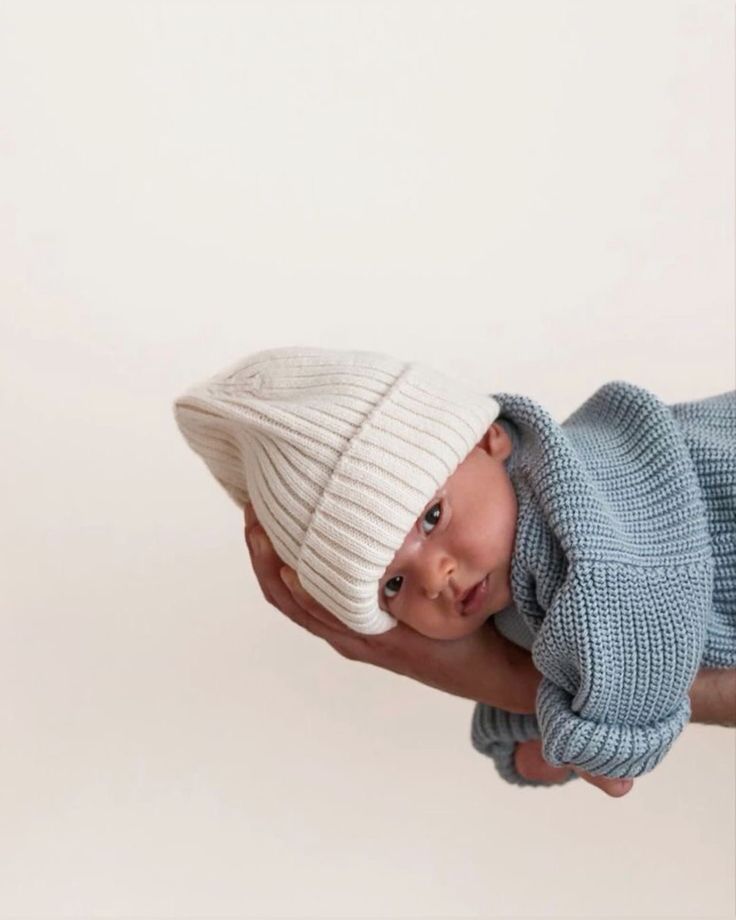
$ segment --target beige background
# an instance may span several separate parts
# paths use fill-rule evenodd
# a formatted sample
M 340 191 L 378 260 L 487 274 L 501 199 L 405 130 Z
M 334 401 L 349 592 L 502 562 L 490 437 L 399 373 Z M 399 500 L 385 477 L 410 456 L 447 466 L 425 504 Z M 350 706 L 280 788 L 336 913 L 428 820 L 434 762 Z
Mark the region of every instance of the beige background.
M 26 3 L 5 1 L 0 8 L 0 229 L 2 467 L 0 677 L 0 916 L 33 918 L 348 917 L 724 917 L 734 912 L 734 731 L 691 725 L 659 768 L 618 801 L 579 781 L 561 789 L 515 789 L 469 742 L 472 704 L 364 665 L 349 662 L 266 605 L 250 570 L 238 512 L 174 427 L 170 403 L 183 388 L 258 348 L 294 344 L 373 348 L 427 361 L 482 388 L 524 392 L 546 403 L 560 421 L 605 380 L 628 378 L 675 402 L 734 387 L 734 8 L 731 2 Z

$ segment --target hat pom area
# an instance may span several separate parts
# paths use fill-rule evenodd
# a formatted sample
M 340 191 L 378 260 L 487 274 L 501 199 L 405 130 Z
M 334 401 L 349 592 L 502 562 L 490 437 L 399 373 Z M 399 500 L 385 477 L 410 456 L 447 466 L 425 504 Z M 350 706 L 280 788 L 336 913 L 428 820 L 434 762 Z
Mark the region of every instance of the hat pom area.
M 239 507 L 249 500 L 280 558 L 295 570 L 303 589 L 348 627 L 361 634 L 380 634 L 396 626 L 396 620 L 378 606 L 378 583 L 424 506 L 465 458 L 499 414 L 499 406 L 491 396 L 479 394 L 428 367 L 373 352 L 291 347 L 257 352 L 188 390 L 174 402 L 175 419 L 184 437 Z

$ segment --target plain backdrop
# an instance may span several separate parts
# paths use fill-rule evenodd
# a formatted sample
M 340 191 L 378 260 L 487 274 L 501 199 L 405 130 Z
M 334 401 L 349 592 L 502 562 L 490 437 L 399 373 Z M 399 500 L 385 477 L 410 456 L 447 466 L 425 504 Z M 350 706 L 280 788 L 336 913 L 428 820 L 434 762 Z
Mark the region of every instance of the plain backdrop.
M 520 391 L 544 403 L 560 421 L 608 379 L 630 379 L 672 402 L 724 392 L 734 383 L 734 8 L 731 2 L 91 2 L 3 2 L 0 8 L 0 248 L 2 469 L 0 667 L 0 917 L 36 918 L 186 918 L 731 917 L 734 910 L 735 732 L 689 725 L 660 766 L 618 801 L 579 780 L 557 790 L 509 787 L 470 742 L 472 703 L 345 658 L 265 604 L 249 565 L 241 515 L 176 429 L 170 404 L 182 390 L 259 348 L 299 344 L 380 350 L 431 364 L 486 391 Z

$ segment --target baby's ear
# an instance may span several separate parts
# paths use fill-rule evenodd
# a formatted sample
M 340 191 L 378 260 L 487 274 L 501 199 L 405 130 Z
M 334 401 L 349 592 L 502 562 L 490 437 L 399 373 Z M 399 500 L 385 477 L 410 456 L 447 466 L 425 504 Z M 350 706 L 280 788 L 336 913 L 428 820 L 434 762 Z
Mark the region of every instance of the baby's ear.
M 482 449 L 488 454 L 501 460 L 505 460 L 511 452 L 512 444 L 509 436 L 504 427 L 497 423 L 493 423 L 484 434 L 476 446 Z
M 486 452 L 486 453 L 490 453 L 491 447 L 491 430 L 493 426 L 490 426 L 483 434 L 475 446 L 480 449 Z

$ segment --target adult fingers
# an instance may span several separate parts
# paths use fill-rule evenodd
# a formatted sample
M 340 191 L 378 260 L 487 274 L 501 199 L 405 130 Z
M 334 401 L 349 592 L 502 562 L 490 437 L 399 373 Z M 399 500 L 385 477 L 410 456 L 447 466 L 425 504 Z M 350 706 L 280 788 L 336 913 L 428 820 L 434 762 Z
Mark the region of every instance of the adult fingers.
M 297 605 L 306 613 L 334 631 L 348 635 L 355 635 L 341 621 L 307 593 L 299 581 L 295 571 L 290 566 L 282 565 L 280 572 L 280 577 L 288 589 Z
M 251 505 L 247 503 L 244 508 L 246 522 L 245 537 L 254 571 L 263 595 L 268 602 L 293 619 L 299 615 L 299 606 L 304 607 L 308 596 L 301 588 L 292 569 L 285 565 L 274 549 L 267 534 L 256 518 Z M 282 573 L 290 573 L 291 582 L 285 582 Z M 296 595 L 295 587 L 301 592 Z
M 265 532 L 251 511 L 247 510 L 251 507 L 247 504 L 245 509 L 246 523 L 244 531 L 245 539 L 252 567 L 262 593 L 268 603 L 278 606 L 278 594 L 283 592 L 278 572 L 283 563 L 275 552 Z
M 391 668 L 393 663 L 388 659 L 386 633 L 379 637 L 359 634 L 349 628 L 308 594 L 301 585 L 293 569 L 285 565 L 275 552 L 269 539 L 256 517 L 250 504 L 246 502 L 244 506 L 245 526 L 244 533 L 253 569 L 265 599 L 296 623 L 333 646 L 343 657 Z
M 244 533 L 253 569 L 265 599 L 294 622 L 330 644 L 344 657 L 367 660 L 364 650 L 360 646 L 360 637 L 348 629 L 341 622 L 306 593 L 298 581 L 296 574 L 290 567 L 286 566 L 275 552 L 267 535 L 257 519 L 249 502 L 244 505 L 245 526 Z
M 324 639 L 344 657 L 393 671 L 402 675 L 415 676 L 411 667 L 406 668 L 416 653 L 414 645 L 417 639 L 421 643 L 434 642 L 414 632 L 403 624 L 397 623 L 392 629 L 377 635 L 361 634 L 351 629 L 309 595 L 301 585 L 293 569 L 285 565 L 281 570 L 282 577 L 292 593 L 295 604 L 289 614 L 294 620 L 314 634 Z
M 292 619 L 306 626 L 302 619 L 302 612 L 292 593 L 281 577 L 281 571 L 287 568 L 274 549 L 268 536 L 256 518 L 251 505 L 247 502 L 244 507 L 245 521 L 245 538 L 250 556 L 252 566 L 263 595 L 267 602 Z
M 294 570 L 287 566 L 282 566 L 281 575 L 285 589 L 289 591 L 290 601 L 280 608 L 295 622 L 313 634 L 325 640 L 343 656 L 351 660 L 369 661 L 369 651 L 362 636 L 349 629 L 345 625 L 310 596 L 300 584 Z

